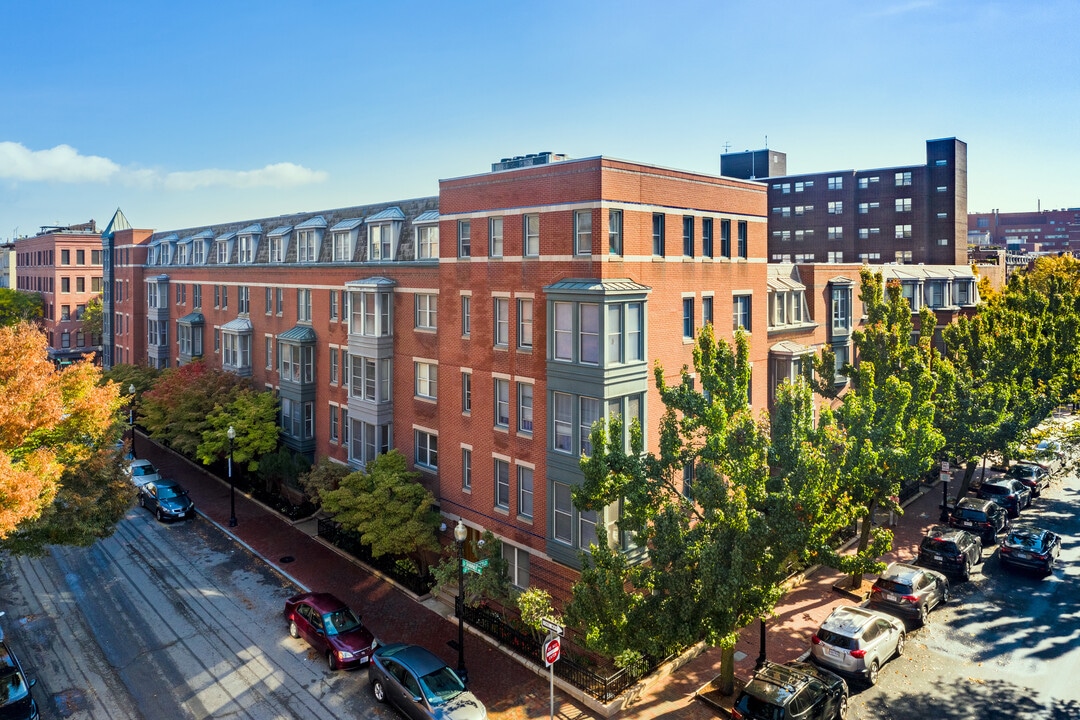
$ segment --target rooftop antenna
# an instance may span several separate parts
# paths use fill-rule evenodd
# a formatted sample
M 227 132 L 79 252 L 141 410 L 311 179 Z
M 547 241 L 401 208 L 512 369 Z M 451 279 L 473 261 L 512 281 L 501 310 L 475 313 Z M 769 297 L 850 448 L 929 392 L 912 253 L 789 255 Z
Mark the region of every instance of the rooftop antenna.
M 765 138 L 765 148 L 767 151 L 768 147 L 768 137 L 766 133 Z
M 728 141 L 724 141 L 726 142 L 723 145 L 723 149 L 724 153 L 728 152 L 732 144 Z

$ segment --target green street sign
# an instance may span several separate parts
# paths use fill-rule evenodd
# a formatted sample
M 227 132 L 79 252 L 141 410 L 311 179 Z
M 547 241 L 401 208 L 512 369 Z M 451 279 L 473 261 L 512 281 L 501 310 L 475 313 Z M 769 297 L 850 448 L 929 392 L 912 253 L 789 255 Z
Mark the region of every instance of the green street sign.
M 481 574 L 481 571 L 488 566 L 489 561 L 486 559 L 476 562 L 472 562 L 464 559 L 462 560 L 464 572 L 472 572 L 477 574 Z

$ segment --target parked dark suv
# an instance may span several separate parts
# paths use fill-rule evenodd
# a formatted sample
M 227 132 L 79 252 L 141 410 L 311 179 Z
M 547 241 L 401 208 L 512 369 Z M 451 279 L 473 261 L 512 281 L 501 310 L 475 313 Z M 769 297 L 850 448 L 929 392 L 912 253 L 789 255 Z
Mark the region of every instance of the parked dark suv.
M 1005 508 L 1011 517 L 1018 517 L 1022 509 L 1030 506 L 1032 495 L 1032 490 L 1020 481 L 1012 478 L 1005 478 L 983 483 L 979 489 L 979 497 L 991 500 Z
M 968 497 L 960 500 L 952 511 L 949 521 L 950 526 L 967 530 L 972 533 L 979 535 L 984 545 L 995 543 L 996 534 L 1009 530 L 1009 521 L 1006 511 L 991 500 L 978 499 Z
M 887 609 L 918 620 L 920 624 L 925 624 L 928 612 L 935 607 L 948 601 L 950 592 L 948 578 L 940 572 L 908 564 L 895 562 L 890 564 L 873 585 L 869 599 L 871 607 L 877 609 Z
M 982 543 L 980 539 L 968 531 L 950 527 L 936 526 L 930 529 L 920 543 L 918 564 L 956 575 L 965 582 L 970 576 L 971 568 L 982 560 Z
M 1034 496 L 1041 495 L 1042 490 L 1049 486 L 1050 482 L 1050 475 L 1046 468 L 1038 464 L 1023 462 L 1018 462 L 1009 469 L 1008 476 L 1017 480 L 1029 488 Z
M 781 665 L 767 662 L 743 689 L 732 709 L 731 717 L 735 720 L 842 720 L 846 717 L 848 706 L 848 688 L 846 682 L 838 675 L 809 663 L 801 662 L 792 662 Z

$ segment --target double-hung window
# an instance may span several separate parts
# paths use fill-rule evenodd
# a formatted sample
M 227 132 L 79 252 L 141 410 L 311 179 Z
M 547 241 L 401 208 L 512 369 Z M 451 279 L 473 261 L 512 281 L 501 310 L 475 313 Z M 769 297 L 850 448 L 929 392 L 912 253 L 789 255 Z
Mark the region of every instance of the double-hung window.
M 694 226 L 695 224 L 693 216 L 683 216 L 683 257 L 694 257 Z
M 533 433 L 533 396 L 534 386 L 530 383 L 525 383 L 517 382 L 518 396 L 518 431 L 525 433 Z
M 471 222 L 468 220 L 458 221 L 458 256 L 464 258 L 471 257 Z
M 430 432 L 418 429 L 414 430 L 415 452 L 415 464 L 428 469 L 437 470 L 438 466 L 438 436 Z
M 852 292 L 850 287 L 841 285 L 832 288 L 831 316 L 832 320 L 832 332 L 846 334 L 850 332 L 852 324 L 851 302 Z
M 304 263 L 312 263 L 316 261 L 316 235 L 313 229 L 297 231 L 297 262 Z
M 579 308 L 580 321 L 579 336 L 579 361 L 584 364 L 598 365 L 600 361 L 600 339 L 599 334 L 600 328 L 599 305 L 595 303 L 580 303 Z
M 582 255 L 589 255 L 592 251 L 592 210 L 580 210 L 575 212 L 575 254 Z
M 751 332 L 751 296 L 747 295 L 736 295 L 733 299 L 733 331 L 742 328 L 747 332 Z
M 502 428 L 509 428 L 509 414 L 510 400 L 509 396 L 510 380 L 503 378 L 494 378 L 495 422 L 495 426 Z
M 591 456 L 593 449 L 591 441 L 591 432 L 593 424 L 599 420 L 601 415 L 601 401 L 596 398 L 582 396 L 579 400 L 579 444 L 581 455 Z
M 554 429 L 553 450 L 569 454 L 573 452 L 573 396 L 565 393 L 555 392 L 553 396 L 554 412 Z
M 418 397 L 434 400 L 437 399 L 437 374 L 438 366 L 434 363 L 423 361 L 415 361 L 415 392 Z
M 573 303 L 567 302 L 553 302 L 554 325 L 553 342 L 553 353 L 556 360 L 573 361 Z
M 684 339 L 693 339 L 694 335 L 694 298 L 682 298 L 682 335 Z
M 471 296 L 467 295 L 461 295 L 462 313 L 462 337 L 469 337 L 471 332 Z
M 748 223 L 745 221 L 739 221 L 737 227 L 737 244 L 738 258 L 748 258 Z
M 509 461 L 499 458 L 494 458 L 493 474 L 495 483 L 495 506 L 504 509 L 509 508 L 510 491 L 509 472 Z
M 534 469 L 521 465 L 517 465 L 518 477 L 518 515 L 528 518 L 533 517 L 533 495 Z
M 612 209 L 609 212 L 609 225 L 608 229 L 609 237 L 609 253 L 613 255 L 623 255 L 623 245 L 622 210 Z
M 415 297 L 415 325 L 416 329 L 431 330 L 437 329 L 437 295 L 433 294 L 417 294 Z
M 427 225 L 418 227 L 417 232 L 418 237 L 417 246 L 417 259 L 437 259 L 439 254 L 439 229 L 437 225 Z
M 702 253 L 703 257 L 713 258 L 714 253 L 713 238 L 714 222 L 713 218 L 702 218 Z
M 726 219 L 721 219 L 721 257 L 732 258 L 731 247 L 731 221 Z
M 509 343 L 509 298 L 501 297 L 497 297 L 493 299 L 494 307 L 494 345 L 498 347 L 507 347 Z
M 539 256 L 540 250 L 540 214 L 532 213 L 523 216 L 523 254 L 527 257 L 535 257 Z
M 652 255 L 662 257 L 665 255 L 665 215 L 662 213 L 654 213 L 652 217 Z
M 312 308 L 311 289 L 298 289 L 298 321 L 303 322 L 311 322 L 312 318 Z
M 518 348 L 527 349 L 532 348 L 533 342 L 533 300 L 530 298 L 519 298 L 517 302 L 518 322 L 518 331 L 517 344 Z
M 494 258 L 503 256 L 503 216 L 489 218 L 489 256 Z

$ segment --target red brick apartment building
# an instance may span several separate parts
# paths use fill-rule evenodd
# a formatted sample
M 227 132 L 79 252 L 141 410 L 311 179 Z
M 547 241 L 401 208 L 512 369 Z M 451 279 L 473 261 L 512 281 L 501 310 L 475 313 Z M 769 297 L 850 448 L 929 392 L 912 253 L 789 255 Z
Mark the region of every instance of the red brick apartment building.
M 1001 212 L 997 210 L 987 213 L 969 213 L 968 218 L 968 233 L 977 244 L 1001 247 L 1011 253 L 1030 254 L 1055 254 L 1080 250 L 1080 208 L 1063 209 L 1032 212 Z
M 721 175 L 755 179 L 768 184 L 768 257 L 770 262 L 886 263 L 963 265 L 967 263 L 967 145 L 953 138 L 926 141 L 926 164 L 864 170 L 841 170 L 786 176 L 786 155 L 768 150 L 721 155 Z
M 691 360 L 693 338 L 705 321 L 729 339 L 738 325 L 750 331 L 753 406 L 766 411 L 773 385 L 824 343 L 848 349 L 860 266 L 770 266 L 767 262 L 767 187 L 757 182 L 692 173 L 602 157 L 575 159 L 544 153 L 496 162 L 490 172 L 440 181 L 439 196 L 165 232 L 133 229 L 115 220 L 103 237 L 105 259 L 106 365 L 135 362 L 168 368 L 200 357 L 279 393 L 283 443 L 312 457 L 325 455 L 358 468 L 389 448 L 400 448 L 432 490 L 448 520 L 463 519 L 473 536 L 488 529 L 501 538 L 516 586 L 541 586 L 565 599 L 580 563 L 578 552 L 597 540 L 625 546 L 614 527 L 620 508 L 580 513 L 570 502 L 570 489 L 582 479 L 577 459 L 589 449 L 589 427 L 599 418 L 638 417 L 653 448 L 661 405 L 652 381 L 652 362 L 659 361 L 672 381 Z M 944 282 L 917 277 L 910 292 L 945 309 L 963 280 Z
M 14 242 L 16 289 L 42 294 L 44 305 L 44 326 L 48 339 L 50 359 L 62 366 L 88 355 L 94 355 L 101 350 L 101 337 L 84 334 L 81 320 L 87 304 L 92 297 L 101 293 L 103 275 L 101 238 L 92 219 L 89 223 L 66 227 L 42 227 L 38 235 L 18 239 Z

